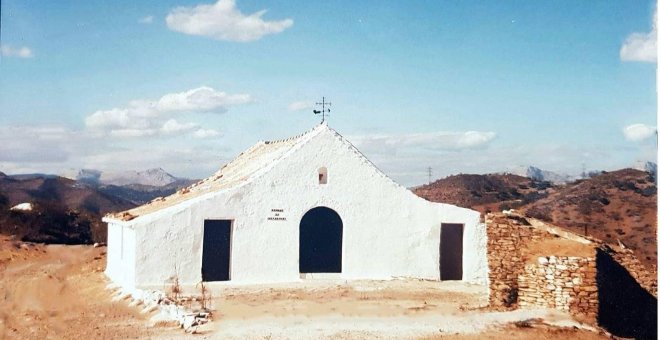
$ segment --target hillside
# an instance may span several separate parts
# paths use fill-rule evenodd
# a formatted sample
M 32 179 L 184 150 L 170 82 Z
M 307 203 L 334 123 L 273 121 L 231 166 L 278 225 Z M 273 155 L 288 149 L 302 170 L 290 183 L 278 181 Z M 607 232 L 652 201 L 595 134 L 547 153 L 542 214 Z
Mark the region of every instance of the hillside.
M 139 171 L 105 172 L 100 170 L 90 169 L 70 170 L 66 177 L 94 188 L 103 193 L 129 201 L 136 205 L 144 204 L 158 197 L 164 197 L 172 194 L 182 188 L 188 186 L 198 181 L 189 179 L 176 177 L 170 174 L 161 168 L 147 169 L 149 170 Z
M 559 186 L 552 185 L 548 182 L 541 182 L 525 177 L 509 174 L 465 175 L 454 175 L 417 188 L 413 191 L 419 196 L 432 201 L 452 204 L 477 210 L 483 213 L 493 211 L 515 208 L 531 216 L 566 228 L 580 234 L 586 234 L 616 245 L 620 241 L 635 252 L 645 265 L 655 265 L 657 257 L 656 243 L 657 231 L 657 190 L 654 176 L 649 172 L 632 169 L 624 169 L 607 173 L 603 172 L 588 179 L 580 180 Z
M 647 172 L 633 169 L 624 169 L 599 175 L 589 179 L 575 182 L 562 187 L 545 197 L 522 208 L 527 215 L 565 227 L 577 233 L 589 235 L 616 244 L 619 240 L 627 247 L 633 249 L 639 258 L 647 265 L 656 264 L 657 254 L 656 244 L 657 230 L 657 192 L 655 178 Z
M 15 235 L 20 238 L 33 241 L 52 243 L 87 243 L 105 240 L 105 224 L 101 222 L 101 216 L 109 212 L 127 209 L 136 206 L 129 201 L 100 192 L 95 189 L 72 180 L 56 176 L 24 176 L 16 178 L 4 175 L 0 177 L 0 233 Z M 24 202 L 32 203 L 34 207 L 32 211 L 22 211 L 10 210 L 11 207 Z
M 97 187 L 97 190 L 108 195 L 126 200 L 136 205 L 142 205 L 158 197 L 165 197 L 170 195 L 182 188 L 189 186 L 198 180 L 176 179 L 176 181 L 163 186 L 158 186 L 135 184 L 130 184 L 121 186 L 115 185 L 102 185 Z
M 483 175 L 461 174 L 438 180 L 430 184 L 417 187 L 414 191 L 417 195 L 433 202 L 441 202 L 474 209 L 483 213 L 518 207 L 545 197 L 555 189 L 551 183 L 544 181 L 539 181 L 513 174 L 491 174 Z

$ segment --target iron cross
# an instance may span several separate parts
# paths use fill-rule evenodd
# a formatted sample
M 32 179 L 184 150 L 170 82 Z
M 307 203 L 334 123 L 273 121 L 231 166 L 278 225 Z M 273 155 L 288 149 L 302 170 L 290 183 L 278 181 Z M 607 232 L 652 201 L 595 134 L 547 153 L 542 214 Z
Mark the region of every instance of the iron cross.
M 314 114 L 322 114 L 322 119 L 321 123 L 323 123 L 325 121 L 325 117 L 326 113 L 330 114 L 330 108 L 328 107 L 326 110 L 325 106 L 328 105 L 326 106 L 331 106 L 331 102 L 325 102 L 325 97 L 322 97 L 322 102 L 317 102 L 316 105 L 320 105 L 322 109 L 320 110 L 313 110 Z

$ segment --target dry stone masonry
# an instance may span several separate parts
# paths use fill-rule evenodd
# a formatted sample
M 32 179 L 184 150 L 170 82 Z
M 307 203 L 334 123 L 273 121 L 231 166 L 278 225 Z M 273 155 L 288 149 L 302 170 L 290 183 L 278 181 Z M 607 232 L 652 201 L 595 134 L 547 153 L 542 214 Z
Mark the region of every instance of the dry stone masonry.
M 600 325 L 618 337 L 656 338 L 657 316 L 657 269 L 645 267 L 634 255 L 632 250 L 610 245 L 596 239 L 581 236 L 552 225 L 508 211 L 503 213 L 485 215 L 489 273 L 489 302 L 491 307 L 499 309 L 530 308 L 546 307 L 568 312 Z
M 541 307 L 552 308 L 568 312 L 577 315 L 583 315 L 592 320 L 596 319 L 598 308 L 598 291 L 596 277 L 596 257 L 585 257 L 552 256 L 538 258 L 538 263 L 525 265 L 523 272 L 518 278 L 519 291 L 518 295 L 519 307 Z
M 488 242 L 488 256 L 490 293 L 489 300 L 491 307 L 515 308 L 518 304 L 519 286 L 519 277 L 524 274 L 526 261 L 523 252 L 524 245 L 552 236 L 541 230 L 533 227 L 523 218 L 498 214 L 487 214 L 486 219 Z

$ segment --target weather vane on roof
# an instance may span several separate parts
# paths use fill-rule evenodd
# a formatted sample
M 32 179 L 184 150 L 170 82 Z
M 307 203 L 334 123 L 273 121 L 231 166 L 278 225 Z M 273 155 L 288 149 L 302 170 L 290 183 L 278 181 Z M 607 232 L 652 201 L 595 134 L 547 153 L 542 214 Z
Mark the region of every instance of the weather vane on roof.
M 314 114 L 322 114 L 322 119 L 321 123 L 323 123 L 325 120 L 326 113 L 329 114 L 330 112 L 330 110 L 331 102 L 325 102 L 325 97 L 322 97 L 322 102 L 317 102 L 316 105 L 320 105 L 321 106 L 321 110 L 313 110 Z M 326 106 L 328 106 L 327 110 L 326 107 Z

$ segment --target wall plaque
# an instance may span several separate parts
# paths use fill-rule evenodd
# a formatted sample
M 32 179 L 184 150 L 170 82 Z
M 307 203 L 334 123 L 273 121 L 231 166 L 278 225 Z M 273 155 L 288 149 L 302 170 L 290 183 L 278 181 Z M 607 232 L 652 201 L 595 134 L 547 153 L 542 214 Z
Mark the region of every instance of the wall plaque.
M 283 216 L 284 209 L 277 209 L 273 208 L 275 209 L 271 209 L 270 216 L 267 217 L 267 220 L 272 221 L 285 221 L 287 220 L 285 216 Z

